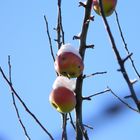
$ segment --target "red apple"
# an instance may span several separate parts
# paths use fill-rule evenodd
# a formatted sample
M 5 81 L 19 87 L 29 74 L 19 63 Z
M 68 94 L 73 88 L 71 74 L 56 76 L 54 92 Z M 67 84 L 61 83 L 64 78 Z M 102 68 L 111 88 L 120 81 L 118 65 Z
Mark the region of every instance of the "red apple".
M 71 52 L 62 52 L 56 57 L 55 64 L 55 68 L 57 72 L 61 75 L 66 76 L 70 78 L 74 78 L 79 76 L 83 72 L 84 66 L 82 59 L 77 55 Z
M 67 113 L 71 111 L 75 108 L 76 102 L 76 98 L 73 91 L 72 91 L 67 88 L 63 87 L 59 87 L 57 88 L 52 90 L 52 91 L 49 97 L 49 100 L 53 107 L 59 112 L 63 113 Z
M 109 16 L 114 12 L 117 2 L 117 0 L 102 0 L 103 7 L 105 16 Z M 93 8 L 97 14 L 101 15 L 100 11 L 99 0 L 93 0 Z

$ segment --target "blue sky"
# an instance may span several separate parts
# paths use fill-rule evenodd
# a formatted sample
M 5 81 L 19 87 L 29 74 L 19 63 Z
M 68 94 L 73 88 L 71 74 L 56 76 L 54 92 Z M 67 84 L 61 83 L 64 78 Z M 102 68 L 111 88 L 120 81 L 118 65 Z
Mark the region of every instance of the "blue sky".
M 13 84 L 20 97 L 21 97 L 29 108 L 40 120 L 52 135 L 58 140 L 60 139 L 61 131 L 61 115 L 52 108 L 48 100 L 49 94 L 51 91 L 53 83 L 56 77 L 54 66 L 50 52 L 49 44 L 46 32 L 45 23 L 43 18 L 44 14 L 47 16 L 49 24 L 50 33 L 53 45 L 54 53 L 57 53 L 56 43 L 54 40 L 56 37 L 56 32 L 52 29 L 56 27 L 57 9 L 57 1 L 45 0 L 36 1 L 31 0 L 29 1 L 7 0 L 1 1 L 0 8 L 0 65 L 8 75 L 8 67 L 7 63 L 8 55 L 11 55 L 12 75 Z M 87 96 L 103 90 L 108 86 L 122 98 L 129 93 L 127 86 L 121 74 L 116 71 L 119 68 L 111 48 L 111 46 L 101 18 L 93 10 L 92 14 L 95 15 L 95 21 L 90 23 L 87 41 L 87 44 L 95 44 L 95 49 L 86 50 L 84 74 L 90 74 L 99 71 L 107 71 L 107 74 L 85 79 L 83 90 L 83 95 Z M 83 104 L 83 117 L 84 123 L 94 127 L 94 131 L 88 130 L 91 139 L 102 140 L 109 140 L 126 139 L 128 140 L 140 138 L 139 132 L 140 128 L 139 114 L 132 111 L 124 106 L 120 106 L 124 109 L 121 113 L 110 116 L 104 113 L 107 107 L 111 105 L 119 104 L 119 102 L 115 97 L 110 94 L 105 94 L 94 98 L 91 102 L 85 101 Z M 138 70 L 140 71 L 140 67 L 139 54 L 140 50 L 139 45 L 140 22 L 139 15 L 139 9 L 140 1 L 137 0 L 133 6 L 131 1 L 118 1 L 117 10 L 129 50 L 134 53 L 133 58 Z M 4 136 L 0 140 L 25 140 L 25 136 L 20 126 L 13 106 L 9 88 L 1 76 L 0 77 L 0 110 L 1 114 L 0 119 L 0 135 Z M 73 36 L 78 34 L 81 30 L 84 11 L 82 7 L 78 7 L 78 1 L 66 1 L 62 0 L 62 9 L 63 25 L 65 33 L 65 42 L 70 43 L 78 48 L 79 44 L 78 40 L 72 40 Z M 26 112 L 20 103 L 16 100 L 18 105 L 20 114 L 23 121 L 32 140 L 40 140 L 49 139 L 47 135 L 42 131 L 36 123 Z M 114 35 L 117 46 L 121 52 L 122 57 L 127 56 L 124 51 L 122 42 L 120 37 L 115 19 L 115 14 L 114 14 L 108 18 L 108 19 L 113 35 Z M 129 62 L 127 62 L 126 66 L 131 79 L 137 78 L 136 77 Z M 134 107 L 136 107 L 131 100 L 125 100 Z M 69 124 L 69 134 L 73 134 L 73 130 Z M 139 81 L 135 86 L 136 89 L 139 93 Z

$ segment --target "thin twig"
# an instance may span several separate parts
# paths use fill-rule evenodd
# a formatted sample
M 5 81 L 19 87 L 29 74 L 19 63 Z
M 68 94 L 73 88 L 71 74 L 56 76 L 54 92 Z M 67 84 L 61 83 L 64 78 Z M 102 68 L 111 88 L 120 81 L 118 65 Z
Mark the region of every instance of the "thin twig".
M 20 102 L 23 106 L 24 108 L 29 114 L 36 122 L 42 129 L 42 131 L 43 129 L 45 133 L 49 136 L 51 140 L 55 140 L 54 139 L 52 136 L 47 130 L 41 123 L 37 117 L 31 112 L 24 102 L 20 97 L 11 84 L 11 82 L 9 81 L 1 67 L 0 66 L 0 71 L 4 79 L 10 88 L 12 92 L 13 92 L 15 96 Z
M 79 5 L 79 7 L 82 6 L 85 8 L 86 8 L 86 6 L 85 2 L 81 2 L 80 0 Z
M 128 49 L 127 44 L 124 37 L 120 23 L 117 11 L 115 9 L 115 14 L 118 27 L 120 34 L 121 37 L 124 45 L 124 47 L 128 55 L 130 54 L 129 50 Z M 136 74 L 139 78 L 140 80 L 140 75 L 136 67 L 135 66 L 134 62 L 132 58 L 133 57 L 129 57 L 130 60 L 133 68 Z
M 87 97 L 83 97 L 83 100 L 91 100 L 91 98 L 96 96 L 101 95 L 105 93 L 110 91 L 108 88 L 103 91 L 99 92 L 98 92 L 94 94 Z
M 134 54 L 132 53 L 129 54 L 123 59 L 123 63 L 126 63 L 124 62 L 131 58 L 131 56 Z
M 124 101 L 118 96 L 108 87 L 108 91 L 109 89 L 111 93 L 121 102 L 130 109 L 138 113 L 140 113 L 139 110 L 137 110 L 133 108 L 127 103 Z
M 65 41 L 64 36 L 64 32 L 62 24 L 62 20 L 61 9 L 61 0 L 58 0 L 58 5 L 57 3 L 58 8 L 58 12 L 57 21 L 57 29 L 56 27 L 57 35 L 57 39 L 56 40 L 58 45 L 58 49 L 60 49 L 62 42 L 64 45 Z M 62 41 L 61 39 L 62 37 Z
M 67 112 L 66 114 L 62 114 L 62 122 L 63 120 L 62 127 L 62 136 L 61 140 L 67 140 L 67 132 L 66 128 L 67 124 Z
M 69 113 L 70 121 L 71 124 L 74 129 L 75 131 L 76 129 L 72 118 L 71 113 Z
M 108 73 L 105 71 L 103 72 L 98 72 L 88 75 L 83 75 L 83 79 L 95 76 L 96 75 L 100 75 Z
M 59 16 L 59 25 L 61 30 L 62 36 L 62 43 L 65 44 L 65 39 L 63 27 L 62 23 L 62 19 L 61 8 L 61 0 L 58 0 L 58 4 L 59 12 L 58 18 Z
M 103 21 L 105 25 L 106 30 L 109 36 L 110 41 L 112 46 L 112 48 L 115 54 L 117 60 L 120 67 L 120 70 L 127 84 L 131 94 L 132 94 L 132 97 L 139 111 L 140 111 L 140 106 L 139 101 L 136 95 L 133 85 L 130 80 L 124 65 L 124 62 L 120 55 L 120 54 L 116 46 L 115 41 L 113 36 L 109 25 L 104 13 L 103 5 L 102 4 L 102 0 L 99 0 L 99 4 L 101 9 L 101 14 Z
M 87 135 L 87 131 L 84 127 L 84 123 L 81 127 L 81 125 L 79 125 L 79 128 L 82 134 L 85 139 L 85 140 L 89 140 L 88 133 Z
M 18 107 L 17 107 L 14 95 L 13 91 L 11 90 L 12 95 L 12 99 L 13 103 L 17 116 L 19 122 L 24 132 L 24 133 L 28 140 L 32 140 L 31 139 L 26 129 L 26 128 L 23 123 L 19 113 Z M 11 71 L 12 73 L 11 68 L 10 56 L 8 56 L 8 60 L 9 74 L 9 80 L 12 86 L 12 76 Z
M 58 49 L 60 49 L 61 45 L 65 43 L 64 34 L 64 32 L 62 22 L 61 6 L 61 2 L 63 1 L 59 0 L 57 2 L 58 11 L 57 20 L 57 29 L 56 27 L 57 37 L 56 41 L 57 43 Z M 62 136 L 61 140 L 67 140 L 67 128 L 66 130 L 67 126 L 67 113 L 65 114 L 62 113 Z
M 51 37 L 50 36 L 48 22 L 46 16 L 44 14 L 44 18 L 46 26 L 46 30 L 49 41 L 51 54 L 53 59 L 54 62 L 55 60 L 55 58 L 52 45 Z
M 94 128 L 91 126 L 84 124 L 83 125 L 88 128 L 93 130 Z
M 86 48 L 89 49 L 87 48 L 94 49 L 94 44 L 90 44 L 92 45 L 87 45 Z

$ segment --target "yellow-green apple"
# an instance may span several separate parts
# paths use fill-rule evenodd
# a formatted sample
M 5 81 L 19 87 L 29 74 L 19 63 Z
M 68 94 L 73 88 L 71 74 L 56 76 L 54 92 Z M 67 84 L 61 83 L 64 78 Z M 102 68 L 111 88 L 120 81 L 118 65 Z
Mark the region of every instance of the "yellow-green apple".
M 83 62 L 79 53 L 78 50 L 74 49 L 73 47 L 68 44 L 67 45 L 63 45 L 60 49 L 57 55 L 55 62 L 55 70 L 61 75 L 66 76 L 70 78 L 74 78 L 79 76 L 83 72 L 84 66 Z
M 57 88 L 52 90 L 52 91 L 49 97 L 49 100 L 52 105 L 58 112 L 63 113 L 67 113 L 71 111 L 75 108 L 76 102 L 76 98 L 74 94 L 74 92 L 69 89 L 65 87 L 59 87 Z
M 102 0 L 102 3 L 104 11 L 105 16 L 109 16 L 114 12 L 117 2 L 117 0 Z M 97 14 L 101 15 L 100 11 L 99 0 L 93 0 L 93 8 Z

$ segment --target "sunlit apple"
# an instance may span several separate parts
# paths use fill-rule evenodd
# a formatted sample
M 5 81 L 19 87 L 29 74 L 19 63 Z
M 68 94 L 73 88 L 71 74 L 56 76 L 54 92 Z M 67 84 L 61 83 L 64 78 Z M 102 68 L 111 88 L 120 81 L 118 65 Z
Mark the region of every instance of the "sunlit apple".
M 109 16 L 114 12 L 117 2 L 117 0 L 102 0 L 103 7 L 105 16 Z M 100 11 L 99 0 L 93 0 L 93 8 L 97 14 L 101 15 Z
M 74 93 L 74 92 L 69 89 L 65 87 L 59 87 L 57 88 L 52 90 L 52 91 L 49 97 L 49 100 L 52 105 L 58 112 L 63 113 L 67 113 L 71 111 L 75 108 L 76 103 L 76 99 Z
M 61 75 L 66 76 L 70 78 L 78 77 L 83 72 L 83 68 L 84 68 L 83 62 L 81 58 L 75 54 L 71 52 L 63 52 L 58 56 L 56 57 L 55 64 L 55 68 L 57 72 Z

